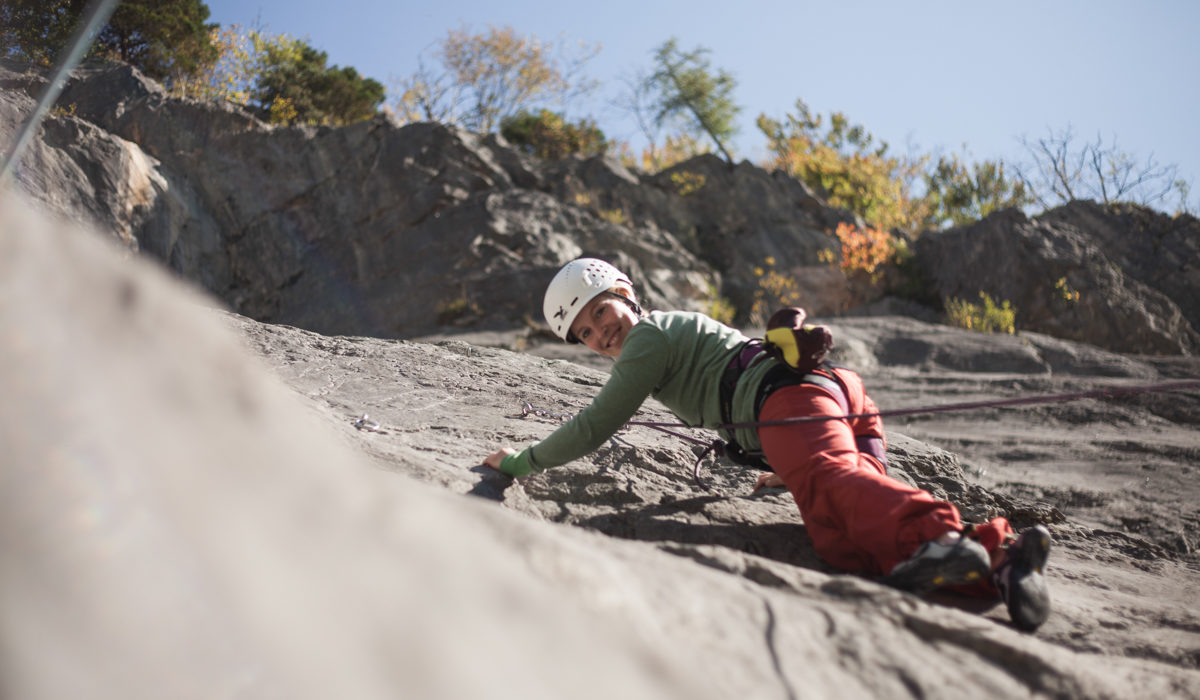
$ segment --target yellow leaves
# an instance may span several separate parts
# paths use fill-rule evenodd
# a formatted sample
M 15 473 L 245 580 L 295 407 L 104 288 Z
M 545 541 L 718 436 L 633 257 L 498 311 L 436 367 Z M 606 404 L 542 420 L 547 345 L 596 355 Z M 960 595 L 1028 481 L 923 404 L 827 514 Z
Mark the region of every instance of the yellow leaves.
M 501 119 L 501 135 L 513 145 L 525 152 L 543 159 L 559 159 L 571 154 L 579 154 L 585 157 L 605 153 L 609 145 L 604 135 L 593 121 L 586 119 L 573 123 L 566 122 L 562 115 L 543 108 L 536 114 L 523 110 L 515 115 Z
M 777 308 L 798 305 L 802 299 L 797 279 L 774 270 L 775 260 L 771 255 L 764 258 L 764 267 L 757 266 L 753 269 L 758 282 L 758 287 L 755 291 L 749 317 L 750 322 L 755 325 L 763 325 L 771 313 Z
M 393 93 L 402 96 L 390 105 L 392 111 L 401 122 L 424 120 L 462 126 L 480 133 L 493 133 L 501 124 L 501 120 L 531 109 L 536 104 L 566 104 L 567 98 L 590 91 L 596 83 L 577 78 L 584 64 L 600 49 L 580 44 L 577 58 L 565 47 L 520 35 L 510 27 L 489 27 L 486 32 L 474 33 L 465 27 L 448 32 L 433 54 L 441 66 L 440 70 L 429 66 L 418 56 L 419 69 L 411 76 L 394 81 L 399 86 Z
M 216 28 L 211 31 L 212 42 L 217 49 L 217 60 L 203 70 L 172 82 L 172 95 L 200 99 L 225 100 L 244 106 L 249 104 L 251 90 L 258 74 L 259 58 L 271 50 L 298 55 L 300 42 L 286 35 L 269 36 L 254 30 L 247 30 L 240 25 L 235 24 Z
M 598 213 L 600 217 L 609 222 L 618 225 L 626 225 L 628 222 L 628 218 L 624 211 L 620 208 L 614 208 L 612 209 L 600 209 Z
M 629 217 L 621 207 L 609 208 L 598 207 L 591 193 L 584 191 L 578 191 L 573 194 L 572 199 L 575 205 L 581 208 L 587 209 L 600 218 L 613 224 L 622 226 L 628 225 L 630 221 Z
M 637 167 L 647 172 L 660 172 L 700 154 L 711 152 L 711 147 L 707 143 L 702 143 L 693 135 L 685 133 L 667 136 L 664 145 L 660 147 L 652 143 L 643 150 L 640 156 L 640 162 L 628 157 L 622 152 L 622 162 L 628 167 Z
M 869 227 L 861 229 L 850 223 L 842 222 L 836 227 L 835 235 L 841 243 L 842 260 L 841 269 L 848 275 L 858 272 L 865 273 L 873 280 L 877 278 L 880 267 L 894 259 L 896 251 L 895 239 L 887 232 Z
M 560 80 L 562 76 L 552 67 L 547 55 L 546 46 L 534 38 L 521 37 L 510 25 L 500 28 L 490 27 L 487 34 L 469 34 L 465 28 L 450 31 L 438 54 L 446 66 L 452 70 L 460 83 L 473 84 L 490 81 L 500 74 L 517 78 L 516 82 L 523 89 Z
M 435 55 L 446 68 L 453 83 L 472 92 L 474 99 L 469 126 L 483 132 L 490 132 L 504 115 L 509 114 L 538 94 L 562 94 L 571 86 L 560 67 L 558 58 L 552 54 L 552 46 L 531 37 L 522 36 L 509 26 L 498 28 L 490 25 L 486 33 L 471 33 L 465 28 L 450 31 Z
M 1078 301 L 1080 297 L 1080 291 L 1071 289 L 1067 282 L 1065 276 L 1058 279 L 1055 284 L 1055 289 L 1063 300 L 1069 303 L 1073 303 Z
M 983 305 L 976 304 L 957 298 L 952 298 L 946 302 L 946 316 L 949 324 L 967 329 L 987 333 L 1000 332 L 1015 334 L 1015 318 L 1016 310 L 1012 308 L 1009 300 L 1004 300 L 998 307 L 991 296 L 980 290 L 979 296 Z
M 830 205 L 851 210 L 882 230 L 910 226 L 919 220 L 923 201 L 910 196 L 911 183 L 920 173 L 922 161 L 886 157 L 886 143 L 872 148 L 873 137 L 859 125 L 852 125 L 842 113 L 832 113 L 827 133 L 821 134 L 822 121 L 819 115 L 814 117 L 803 102 L 798 101 L 798 115 L 787 115 L 787 125 L 762 115 L 758 120 L 758 126 L 766 135 L 773 156 L 765 165 L 785 172 L 820 190 Z
M 273 101 L 270 106 L 269 113 L 269 122 L 273 124 L 294 124 L 298 116 L 298 111 L 290 98 L 284 97 L 280 97 Z
M 715 286 L 710 284 L 708 287 L 708 302 L 705 307 L 705 314 L 718 321 L 731 326 L 734 322 L 736 317 L 736 308 L 732 302 L 726 297 L 720 295 L 719 291 Z
M 701 173 L 697 173 L 677 171 L 670 174 L 670 180 L 675 187 L 678 195 L 685 197 L 689 196 L 700 190 L 708 183 L 705 175 Z

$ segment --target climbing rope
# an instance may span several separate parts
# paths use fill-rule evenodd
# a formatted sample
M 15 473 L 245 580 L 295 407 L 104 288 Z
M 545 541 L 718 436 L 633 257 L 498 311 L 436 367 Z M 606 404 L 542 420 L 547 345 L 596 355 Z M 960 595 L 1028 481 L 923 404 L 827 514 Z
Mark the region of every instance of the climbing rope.
M 876 417 L 882 418 L 912 415 L 973 410 L 985 408 L 1065 402 L 1093 398 L 1101 398 L 1140 393 L 1154 393 L 1190 389 L 1200 389 L 1200 380 L 1187 380 L 1159 384 L 1109 388 L 1088 391 L 980 401 L 877 411 L 873 412 L 841 415 L 798 416 L 770 421 L 755 421 L 715 425 L 714 430 L 729 430 L 779 426 L 802 423 L 857 419 Z M 700 479 L 700 468 L 703 461 L 711 452 L 719 457 L 725 455 L 725 442 L 719 439 L 710 442 L 670 429 L 696 427 L 676 422 L 642 421 L 629 420 L 625 425 L 651 428 L 706 447 L 697 459 L 693 467 L 693 476 L 695 483 L 705 490 L 712 490 Z M 556 414 L 534 408 L 529 402 L 523 402 L 522 417 L 533 415 L 569 420 L 572 414 Z
M 800 423 L 880 417 L 888 417 L 969 410 L 984 408 L 1062 402 L 1091 398 L 1100 398 L 1127 394 L 1163 392 L 1184 389 L 1200 389 L 1200 379 L 1158 384 L 1127 387 L 1117 387 L 1081 392 L 970 402 L 842 415 L 799 416 L 771 421 L 757 421 L 725 424 L 714 427 L 719 430 L 726 430 L 776 426 Z M 640 422 L 636 424 L 648 427 L 662 426 L 669 427 L 679 427 L 683 424 L 672 423 Z

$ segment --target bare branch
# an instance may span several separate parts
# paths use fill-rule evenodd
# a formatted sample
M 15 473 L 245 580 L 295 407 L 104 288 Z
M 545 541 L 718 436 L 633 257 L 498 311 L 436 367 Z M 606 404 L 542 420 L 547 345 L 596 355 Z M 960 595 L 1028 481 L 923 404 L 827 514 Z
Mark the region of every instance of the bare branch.
M 1093 199 L 1104 203 L 1129 202 L 1145 206 L 1162 205 L 1172 192 L 1180 193 L 1180 210 L 1187 210 L 1187 183 L 1177 179 L 1178 166 L 1159 164 L 1152 155 L 1142 161 L 1118 148 L 1115 137 L 1108 146 L 1098 134 L 1095 141 L 1076 146 L 1074 133 L 1069 125 L 1065 130 L 1032 141 L 1022 135 L 1019 140 L 1031 157 L 1033 162 L 1016 166 L 1017 175 L 1040 206 L 1047 208 L 1077 199 Z
M 401 119 L 425 119 L 459 125 L 483 133 L 495 131 L 502 119 L 541 102 L 563 102 L 593 90 L 596 84 L 581 76 L 584 64 L 598 53 L 600 46 L 588 47 L 581 44 L 580 55 L 573 59 L 565 56 L 565 49 L 558 47 L 558 57 L 551 55 L 555 45 L 517 34 L 511 27 L 490 27 L 486 33 L 473 34 L 465 27 L 450 31 L 434 50 L 434 56 L 441 65 L 441 72 L 433 72 L 420 58 L 418 71 L 414 75 L 400 81 L 400 97 L 394 108 Z

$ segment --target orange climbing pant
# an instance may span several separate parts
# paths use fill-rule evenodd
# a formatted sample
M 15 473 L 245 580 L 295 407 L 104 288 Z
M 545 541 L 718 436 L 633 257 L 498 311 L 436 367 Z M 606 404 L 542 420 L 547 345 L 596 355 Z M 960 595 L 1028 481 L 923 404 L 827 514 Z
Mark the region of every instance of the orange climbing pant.
M 817 553 L 830 564 L 845 571 L 882 575 L 913 554 L 923 542 L 964 527 L 956 506 L 890 477 L 879 459 L 857 450 L 855 436 L 885 437 L 880 417 L 819 421 L 757 428 L 765 458 L 793 495 Z M 812 384 L 796 384 L 776 390 L 765 401 L 758 419 L 765 422 L 807 415 L 845 415 L 829 389 Z M 835 371 L 846 388 L 850 414 L 873 413 L 877 410 L 855 372 L 838 367 Z M 1000 546 L 1013 531 L 1005 518 L 998 518 L 975 528 L 972 534 L 992 554 L 995 566 Z M 971 587 L 981 594 L 995 593 L 989 580 Z

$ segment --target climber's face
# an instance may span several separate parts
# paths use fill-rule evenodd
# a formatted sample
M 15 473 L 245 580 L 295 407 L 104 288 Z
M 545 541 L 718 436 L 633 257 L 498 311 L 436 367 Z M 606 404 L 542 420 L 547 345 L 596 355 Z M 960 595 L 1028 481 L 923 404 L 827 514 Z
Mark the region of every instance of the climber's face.
M 578 340 L 597 353 L 607 357 L 615 358 L 619 355 L 628 332 L 639 319 L 629 303 L 611 294 L 601 294 L 587 303 L 577 316 L 571 327 L 571 331 Z

